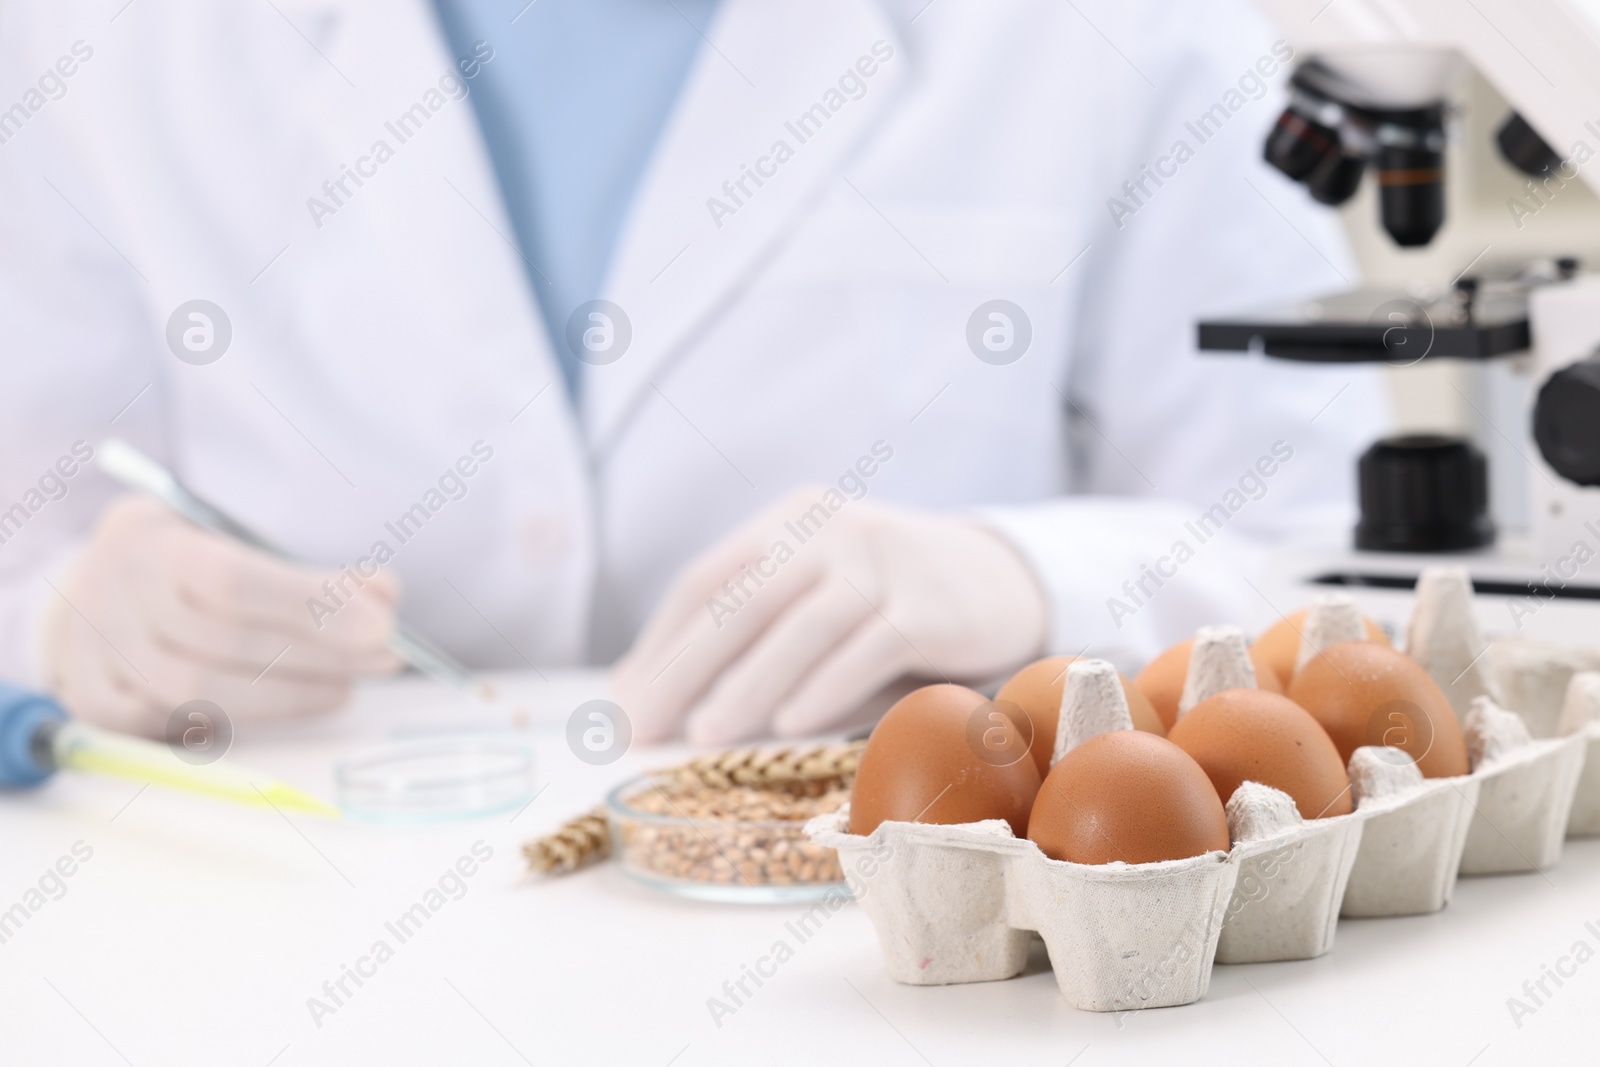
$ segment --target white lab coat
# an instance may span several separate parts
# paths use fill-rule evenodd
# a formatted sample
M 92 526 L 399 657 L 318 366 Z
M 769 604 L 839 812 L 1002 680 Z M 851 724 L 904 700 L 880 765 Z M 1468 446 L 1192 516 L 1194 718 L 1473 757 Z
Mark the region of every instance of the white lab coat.
M 982 512 L 1023 551 L 1051 595 L 1054 647 L 1137 656 L 1203 622 L 1271 613 L 1241 581 L 1238 558 L 1212 544 L 1127 616 L 1108 603 L 1184 538 L 1184 528 L 1281 440 L 1294 450 L 1259 498 L 1230 513 L 1230 530 L 1265 535 L 1349 525 L 1354 454 L 1382 428 L 1386 401 L 1372 374 L 1194 354 L 1196 316 L 1340 287 L 1355 278 L 1334 218 L 1257 161 L 1279 97 L 1227 96 L 1274 47 L 1265 26 L 1243 3 L 1109 0 L 724 0 L 639 190 L 602 295 L 626 310 L 634 336 L 622 359 L 587 369 L 580 413 L 570 407 L 468 101 L 439 91 L 454 62 L 426 0 L 278 0 L 274 5 L 113 0 L 70 7 L 43 1 L 0 7 L 0 46 L 13 112 L 0 153 L 0 436 L 0 512 L 20 501 L 29 513 L 0 548 L 0 675 L 37 677 L 37 620 L 63 565 L 115 487 L 96 471 L 77 472 L 60 501 L 27 493 L 75 441 L 120 434 L 169 462 L 196 490 L 311 561 L 350 565 L 385 541 L 405 589 L 405 616 L 471 664 L 499 667 L 604 660 L 624 649 L 683 563 L 796 484 L 834 482 L 880 441 L 894 453 L 866 484 L 871 500 Z M 175 359 L 164 338 L 172 310 L 196 297 L 216 302 L 232 322 L 230 349 L 208 366 Z M 966 343 L 968 317 L 993 298 L 1022 306 L 1033 331 L 1027 354 L 1005 367 L 979 361 Z M 477 442 L 493 451 L 456 500 L 428 492 Z M 403 545 L 388 525 L 417 504 L 442 503 Z M 789 125 L 815 104 L 837 106 L 803 143 Z M 1220 102 L 1226 122 L 1204 144 L 1187 125 Z M 1148 163 L 1171 175 L 1135 199 L 1123 190 Z M 428 112 L 403 144 L 389 124 L 420 103 Z M 345 167 L 368 175 L 335 202 L 325 188 Z M 877 53 L 863 91 L 843 75 Z M 770 175 L 732 197 L 746 166 Z

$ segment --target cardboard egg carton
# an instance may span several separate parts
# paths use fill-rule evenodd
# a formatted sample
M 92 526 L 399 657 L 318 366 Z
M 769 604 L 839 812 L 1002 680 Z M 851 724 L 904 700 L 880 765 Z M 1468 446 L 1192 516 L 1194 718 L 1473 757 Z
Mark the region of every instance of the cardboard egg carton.
M 1463 570 L 1437 569 L 1424 574 L 1410 636 L 1411 652 L 1443 687 L 1461 721 L 1472 771 L 1457 778 L 1425 779 L 1410 757 L 1396 748 L 1358 748 L 1346 768 L 1356 806 L 1350 815 L 1303 821 L 1287 794 L 1253 781 L 1239 787 L 1226 805 L 1232 850 L 1163 863 L 1086 865 L 1054 860 L 999 820 L 952 826 L 886 821 L 867 837 L 849 834 L 849 808 L 811 820 L 806 830 L 817 843 L 837 850 L 848 882 L 875 927 L 891 977 L 912 985 L 1002 980 L 1022 973 L 1034 931 L 1045 941 L 1059 988 L 1071 1005 L 1087 1010 L 1116 1011 L 1191 1003 L 1207 990 L 1213 965 L 1313 958 L 1332 949 L 1339 918 L 1435 913 L 1449 903 L 1458 875 L 1539 870 L 1557 862 L 1566 833 L 1600 833 L 1600 677 L 1571 656 L 1563 690 L 1533 653 L 1517 650 L 1518 674 L 1502 668 L 1512 653 L 1488 656 L 1470 611 L 1470 581 Z M 1082 660 L 1068 669 L 1052 763 L 1089 736 L 1133 725 L 1110 664 Z M 1217 691 L 1256 683 L 1242 632 L 1213 626 L 1197 635 L 1179 715 Z M 1363 620 L 1350 597 L 1332 594 L 1317 599 L 1307 616 L 1301 659 L 1339 641 L 1364 637 Z M 1545 693 L 1538 705 L 1506 711 L 1501 700 L 1529 703 L 1528 693 Z M 1557 689 L 1565 695 L 1554 713 L 1546 706 Z
M 853 892 L 875 926 L 890 976 L 911 985 L 1001 980 L 1024 969 L 1030 933 L 1036 931 L 1046 944 L 1059 988 L 1072 1005 L 1086 1010 L 1117 1011 L 1191 1003 L 1206 992 L 1215 959 L 1286 958 L 1326 951 L 1338 910 L 1337 884 L 1349 873 L 1361 822 L 1352 816 L 1301 824 L 1290 799 L 1277 790 L 1241 790 L 1229 805 L 1230 828 L 1250 838 L 1234 850 L 1157 863 L 1087 865 L 1048 858 L 1032 841 L 1016 838 L 1001 819 L 955 826 L 886 821 L 866 837 L 848 833 L 849 808 L 811 820 L 806 831 L 818 843 L 835 849 Z M 1053 761 L 1100 731 L 1133 728 L 1123 692 L 1109 663 L 1085 660 L 1068 669 Z M 1249 883 L 1242 896 L 1235 889 L 1242 875 Z
M 1116 1011 L 1190 1003 L 1205 993 L 1240 864 L 1224 852 L 1156 863 L 1087 865 L 1051 859 L 1030 840 L 1014 838 L 1007 822 L 996 820 L 956 826 L 886 821 L 867 836 L 849 834 L 847 808 L 809 823 L 806 830 L 815 842 L 837 850 L 849 885 L 876 928 L 891 977 L 914 985 L 999 980 L 1022 972 L 1032 931 L 1046 943 L 1059 988 L 1070 1003 L 1085 1010 Z M 1114 667 L 1102 661 L 1081 661 L 1068 668 L 1052 762 L 1098 733 L 1134 728 Z
M 1059 989 L 1072 1006 L 1092 1011 L 1118 1011 L 1190 1003 L 1205 994 L 1238 867 L 1222 852 L 1162 863 L 1089 866 L 1050 859 L 1032 841 L 1016 838 L 1002 819 L 953 826 L 885 821 L 867 837 L 848 834 L 849 806 L 811 820 L 806 829 L 816 843 L 837 849 L 848 884 L 876 929 L 890 977 L 907 984 L 930 985 L 1002 980 L 1023 973 L 1033 931 L 1045 941 Z

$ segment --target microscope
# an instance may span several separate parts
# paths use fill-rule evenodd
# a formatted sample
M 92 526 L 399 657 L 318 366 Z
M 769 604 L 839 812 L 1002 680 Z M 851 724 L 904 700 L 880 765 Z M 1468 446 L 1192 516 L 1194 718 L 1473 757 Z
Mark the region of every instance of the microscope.
M 1295 48 L 1299 63 L 1289 83 L 1289 103 L 1266 138 L 1264 158 L 1318 201 L 1333 207 L 1347 202 L 1368 178 L 1375 183 L 1380 228 L 1402 249 L 1430 243 L 1445 221 L 1445 153 L 1454 91 L 1468 64 L 1496 87 L 1513 109 L 1494 135 L 1501 156 L 1528 177 L 1531 197 L 1580 181 L 1600 191 L 1600 134 L 1600 5 L 1576 0 L 1266 0 L 1257 1 Z M 1382 362 L 1404 366 L 1424 359 L 1519 360 L 1531 376 L 1533 402 L 1512 446 L 1534 466 L 1529 499 L 1530 550 L 1514 582 L 1479 581 L 1480 590 L 1517 595 L 1535 583 L 1553 595 L 1600 597 L 1600 588 L 1552 578 L 1549 562 L 1569 557 L 1580 541 L 1600 555 L 1600 275 L 1583 275 L 1575 258 L 1559 257 L 1508 270 L 1468 272 L 1434 291 L 1368 288 L 1199 324 L 1199 348 L 1313 362 Z M 1358 552 L 1463 553 L 1479 559 L 1494 541 L 1484 455 L 1467 441 L 1435 435 L 1414 435 L 1378 441 L 1360 460 L 1362 518 L 1354 537 Z M 1355 574 L 1348 584 L 1409 585 L 1405 577 Z

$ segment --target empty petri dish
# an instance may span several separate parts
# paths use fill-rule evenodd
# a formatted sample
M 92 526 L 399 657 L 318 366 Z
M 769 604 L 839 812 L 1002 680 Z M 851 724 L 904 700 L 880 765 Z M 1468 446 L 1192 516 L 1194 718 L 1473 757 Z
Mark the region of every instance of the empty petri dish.
M 386 821 L 430 821 L 478 816 L 510 809 L 527 802 L 533 794 L 534 755 L 526 745 L 501 738 L 451 737 L 396 742 L 361 751 L 337 764 L 335 770 L 341 806 L 348 815 Z

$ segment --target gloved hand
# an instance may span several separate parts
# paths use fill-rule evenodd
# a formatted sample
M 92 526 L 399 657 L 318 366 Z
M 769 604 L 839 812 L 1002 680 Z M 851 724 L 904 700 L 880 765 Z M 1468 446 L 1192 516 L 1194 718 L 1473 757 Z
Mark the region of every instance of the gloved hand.
M 852 500 L 830 515 L 818 489 L 796 493 L 753 520 L 685 569 L 632 649 L 614 668 L 613 689 L 639 740 L 658 740 L 675 732 L 687 716 L 687 735 L 696 744 L 725 744 L 773 731 L 786 737 L 817 733 L 852 712 L 886 684 L 908 673 L 936 680 L 980 680 L 1019 665 L 1040 652 L 1046 635 L 1046 603 L 1036 579 L 1010 543 L 971 520 Z
M 313 597 L 334 606 L 323 584 L 342 575 L 291 564 L 197 527 L 151 498 L 128 494 L 105 508 L 87 545 L 69 567 L 44 621 L 43 644 L 45 674 L 54 693 L 75 716 L 112 728 L 160 737 L 174 708 L 197 697 L 213 701 L 235 720 L 281 718 L 325 712 L 343 703 L 356 676 L 394 671 L 401 664 L 385 645 L 394 628 L 399 589 L 393 577 L 381 571 L 358 590 L 353 580 L 343 579 L 352 597 L 337 594 L 342 605 L 316 623 L 306 602 Z

